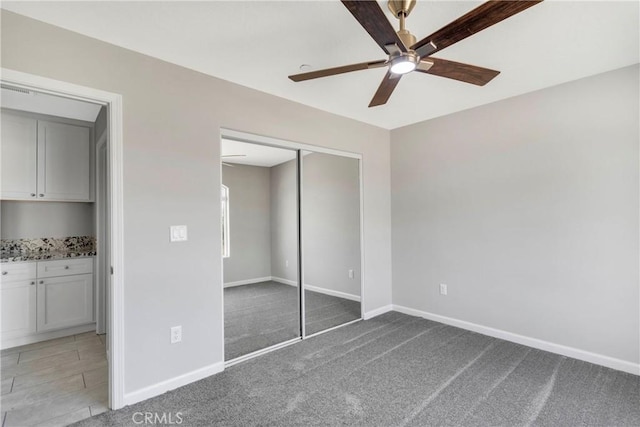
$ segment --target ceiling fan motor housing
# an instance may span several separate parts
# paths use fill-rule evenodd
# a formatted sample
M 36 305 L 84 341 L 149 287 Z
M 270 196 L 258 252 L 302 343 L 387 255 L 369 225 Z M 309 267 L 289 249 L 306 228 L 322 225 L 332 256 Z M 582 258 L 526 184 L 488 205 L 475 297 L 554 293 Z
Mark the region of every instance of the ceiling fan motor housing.
M 407 30 L 406 29 L 402 29 L 398 31 L 397 32 L 397 33 L 399 37 L 402 41 L 404 45 L 408 48 L 416 43 L 416 37 Z
M 399 18 L 401 13 L 406 17 L 408 16 L 415 6 L 417 0 L 388 0 L 388 6 L 389 10 L 393 13 L 396 18 Z

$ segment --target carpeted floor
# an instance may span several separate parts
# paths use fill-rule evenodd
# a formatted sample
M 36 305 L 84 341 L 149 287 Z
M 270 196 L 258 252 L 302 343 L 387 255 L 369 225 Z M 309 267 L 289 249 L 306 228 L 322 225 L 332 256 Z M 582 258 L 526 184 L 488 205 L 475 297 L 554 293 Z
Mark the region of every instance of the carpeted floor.
M 227 288 L 224 291 L 225 319 L 225 360 L 229 360 L 300 336 L 298 291 L 297 287 L 270 281 L 266 282 Z M 360 318 L 360 303 L 306 290 L 305 295 L 306 331 L 308 335 Z
M 640 377 L 399 313 L 388 313 L 370 320 L 349 325 L 231 367 L 219 374 L 118 411 L 111 412 L 80 422 L 79 426 L 137 425 L 132 418 L 138 411 L 179 416 L 184 426 L 305 426 L 314 425 L 417 426 L 441 425 L 500 426 L 532 425 L 549 426 L 640 426 Z

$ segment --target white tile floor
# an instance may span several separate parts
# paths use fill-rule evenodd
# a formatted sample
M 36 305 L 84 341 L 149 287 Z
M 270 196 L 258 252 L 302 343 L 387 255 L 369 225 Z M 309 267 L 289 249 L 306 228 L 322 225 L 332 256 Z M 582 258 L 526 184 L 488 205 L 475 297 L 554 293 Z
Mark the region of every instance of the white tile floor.
M 85 333 L 8 349 L 2 350 L 0 362 L 1 389 L 0 402 L 2 427 L 23 426 L 64 426 L 107 410 L 108 394 L 108 371 L 105 344 L 105 335 L 96 335 L 94 331 Z

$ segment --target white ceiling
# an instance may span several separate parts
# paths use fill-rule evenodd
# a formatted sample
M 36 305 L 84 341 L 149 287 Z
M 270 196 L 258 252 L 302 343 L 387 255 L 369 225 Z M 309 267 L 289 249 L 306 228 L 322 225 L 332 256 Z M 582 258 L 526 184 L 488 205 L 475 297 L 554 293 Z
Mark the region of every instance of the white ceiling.
M 1 2 L 3 8 L 240 84 L 337 114 L 391 129 L 577 79 L 634 64 L 639 62 L 639 1 L 577 1 L 547 0 L 434 55 L 443 58 L 498 70 L 502 73 L 486 86 L 481 87 L 415 72 L 404 76 L 388 103 L 371 109 L 367 107 L 385 72 L 385 68 L 368 70 L 299 83 L 290 82 L 286 75 L 299 73 L 300 64 L 311 64 L 311 70 L 385 58 L 384 53 L 339 1 L 296 1 L 98 2 Z M 421 39 L 479 5 L 480 1 L 419 1 L 407 22 L 407 28 Z M 398 23 L 388 12 L 385 4 L 380 2 L 395 27 Z
M 291 150 L 278 148 L 256 144 L 246 143 L 223 138 L 221 141 L 221 160 L 225 163 L 248 165 L 266 167 L 271 167 L 296 158 L 296 150 Z M 224 157 L 226 156 L 239 156 L 237 157 Z
M 96 104 L 32 91 L 24 92 L 20 92 L 3 87 L 0 92 L 0 107 L 56 116 L 92 122 L 94 123 L 102 106 Z

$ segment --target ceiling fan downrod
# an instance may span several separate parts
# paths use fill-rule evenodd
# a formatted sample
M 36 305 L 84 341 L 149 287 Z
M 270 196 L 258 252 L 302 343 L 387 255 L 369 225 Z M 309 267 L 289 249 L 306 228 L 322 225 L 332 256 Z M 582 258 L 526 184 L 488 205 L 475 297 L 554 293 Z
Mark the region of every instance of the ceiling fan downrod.
M 416 37 L 405 28 L 405 21 L 415 6 L 417 0 L 388 0 L 388 8 L 400 22 L 399 29 L 397 33 L 399 37 L 407 48 L 408 48 L 416 43 Z

